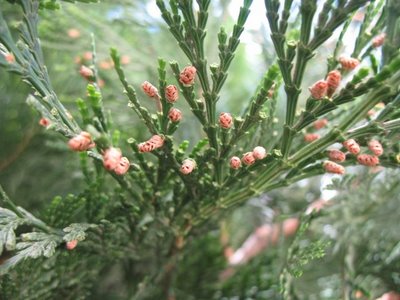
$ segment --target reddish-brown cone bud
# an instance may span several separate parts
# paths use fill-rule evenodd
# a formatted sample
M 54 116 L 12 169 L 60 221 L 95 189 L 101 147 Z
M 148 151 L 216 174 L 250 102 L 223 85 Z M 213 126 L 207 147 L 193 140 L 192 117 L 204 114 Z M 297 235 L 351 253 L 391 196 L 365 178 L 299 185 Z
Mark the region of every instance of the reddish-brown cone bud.
M 159 148 L 163 146 L 164 142 L 164 138 L 158 135 L 154 135 L 147 141 L 150 143 L 153 145 L 154 145 L 155 148 Z
M 125 175 L 128 170 L 130 166 L 130 162 L 129 161 L 126 157 L 122 157 L 119 162 L 114 171 L 117 175 Z
M 9 63 L 11 64 L 15 62 L 15 58 L 13 54 L 12 53 L 8 53 L 6 54 L 5 55 L 5 60 Z
M 235 156 L 233 156 L 230 160 L 230 167 L 233 169 L 239 169 L 241 166 L 241 161 L 239 157 Z
M 139 152 L 143 152 L 142 153 L 146 152 L 150 152 L 154 149 L 151 145 L 146 142 L 141 142 L 143 143 L 138 144 L 138 148 Z
M 379 159 L 378 157 L 374 155 L 365 154 L 361 154 L 357 156 L 357 160 L 360 164 L 371 167 L 375 166 L 379 164 Z
M 232 127 L 233 123 L 233 119 L 230 113 L 222 112 L 219 117 L 219 123 L 222 128 L 227 129 Z
M 304 135 L 304 140 L 307 142 L 312 142 L 320 138 L 320 135 L 315 133 L 309 133 Z
M 334 162 L 330 161 L 325 161 L 323 164 L 323 166 L 326 172 L 331 173 L 343 175 L 345 172 L 345 168 L 342 166 Z
M 196 69 L 194 66 L 187 66 L 181 71 L 179 81 L 185 86 L 192 86 L 194 83 L 197 70 Z
M 158 135 L 154 135 L 147 141 L 139 144 L 138 146 L 139 152 L 150 152 L 154 150 L 155 149 L 162 147 L 164 143 L 164 139 L 160 136 Z
M 92 70 L 91 68 L 90 70 L 90 68 L 83 65 L 82 65 L 79 71 L 80 75 L 84 78 L 89 81 L 93 80 L 94 74 Z
M 42 117 L 39 121 L 39 125 L 44 126 L 42 127 L 46 127 L 50 125 L 50 121 L 46 118 Z
M 338 70 L 334 70 L 330 72 L 329 72 L 327 76 L 326 81 L 328 85 L 328 90 L 327 94 L 329 97 L 333 95 L 337 88 L 339 87 L 341 79 L 341 74 Z
M 350 139 L 343 142 L 343 146 L 351 153 L 355 155 L 357 155 L 360 151 L 360 147 L 358 143 L 353 139 Z
M 250 165 L 254 164 L 256 159 L 255 158 L 253 154 L 253 152 L 248 152 L 244 154 L 242 158 L 242 162 L 246 165 Z
M 122 154 L 120 149 L 112 147 L 107 149 L 106 149 L 103 154 L 103 164 L 106 169 L 110 171 L 114 171 L 119 165 L 120 162 L 122 158 Z
M 168 117 L 171 121 L 171 122 L 175 122 L 173 123 L 179 122 L 182 118 L 182 114 L 180 110 L 176 108 L 172 108 L 169 110 Z
M 77 246 L 78 242 L 77 240 L 72 240 L 66 243 L 66 249 L 68 250 L 72 250 Z
M 375 154 L 376 156 L 380 156 L 382 155 L 384 151 L 382 146 L 380 142 L 376 140 L 371 140 L 370 142 L 369 140 L 368 146 L 369 150 Z
M 177 87 L 174 85 L 168 85 L 165 89 L 165 96 L 167 100 L 169 103 L 173 103 L 177 101 L 179 96 L 179 92 Z
M 356 68 L 359 64 L 360 63 L 359 60 L 351 57 L 347 57 L 343 56 L 339 58 L 339 61 L 343 69 L 348 70 L 352 70 Z
M 258 146 L 254 148 L 252 154 L 253 152 L 253 155 L 256 160 L 260 160 L 266 157 L 267 153 L 266 155 L 266 149 L 264 147 Z
M 80 134 L 72 138 L 68 141 L 68 145 L 72 151 L 85 151 L 89 149 L 94 147 L 95 145 L 92 140 L 91 137 L 90 133 L 83 131 Z
M 156 87 L 147 81 L 146 81 L 141 85 L 142 89 L 146 95 L 153 98 L 154 97 L 158 96 L 158 91 Z
M 331 161 L 338 162 L 344 162 L 346 159 L 346 155 L 342 151 L 334 149 L 329 151 L 329 158 Z
M 187 175 L 191 173 L 195 168 L 196 166 L 196 162 L 192 159 L 185 159 L 182 163 L 182 165 L 180 169 L 180 172 L 185 175 Z
M 328 123 L 328 120 L 324 118 L 322 119 L 316 120 L 313 125 L 315 126 L 313 127 L 317 130 L 324 128 Z
M 319 100 L 326 96 L 327 95 L 328 87 L 328 83 L 324 80 L 318 80 L 314 85 L 309 88 L 310 93 L 313 98 Z

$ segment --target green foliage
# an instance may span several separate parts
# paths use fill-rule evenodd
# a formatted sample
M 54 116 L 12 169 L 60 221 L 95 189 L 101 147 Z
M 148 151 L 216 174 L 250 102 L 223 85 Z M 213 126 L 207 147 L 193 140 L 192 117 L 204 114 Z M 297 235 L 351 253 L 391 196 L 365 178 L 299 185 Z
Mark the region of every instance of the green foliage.
M 16 228 L 23 224 L 28 220 L 20 218 L 13 212 L 7 209 L 1 208 L 0 211 L 0 255 L 3 251 L 3 249 L 10 251 L 14 250 L 16 246 L 16 237 L 14 232 Z
M 60 1 L 56 0 L 41 0 L 40 4 L 40 8 L 49 9 L 51 10 L 60 9 Z M 97 0 L 60 0 L 63 1 L 71 3 L 79 2 L 86 3 L 95 3 L 99 1 Z
M 0 270 L 0 274 L 2 275 L 9 271 L 9 269 L 14 267 L 20 262 L 29 258 L 34 259 L 43 256 L 48 258 L 54 255 L 56 247 L 60 244 L 61 240 L 58 235 L 51 235 L 43 233 L 35 232 L 25 233 L 20 236 L 22 242 L 18 242 L 15 246 L 16 254 L 1 265 Z
M 77 241 L 81 241 L 85 240 L 86 236 L 86 231 L 90 228 L 95 228 L 96 226 L 97 225 L 78 223 L 74 223 L 63 229 L 63 230 L 66 234 L 63 236 L 63 240 L 67 242 L 75 240 Z
M 86 199 L 81 197 L 75 196 L 71 194 L 64 197 L 58 196 L 54 197 L 46 211 L 44 218 L 49 225 L 56 227 L 60 227 L 68 224 L 74 220 L 77 217 L 84 207 L 86 203 Z
M 315 259 L 321 258 L 325 256 L 325 249 L 330 244 L 323 241 L 317 241 L 308 245 L 296 250 L 297 253 L 293 255 L 290 259 L 289 263 L 289 271 L 292 276 L 296 277 L 300 277 L 303 273 L 303 267 L 311 261 Z
M 270 249 L 268 253 L 264 253 L 254 259 L 247 264 L 237 269 L 234 275 L 227 280 L 221 283 L 221 285 L 215 294 L 214 299 L 232 298 L 239 297 L 237 298 L 264 299 L 281 299 L 279 288 L 279 274 L 281 261 L 278 258 L 277 249 Z
M 176 296 L 183 299 L 212 299 L 218 280 L 219 273 L 225 265 L 225 262 L 221 254 L 223 250 L 218 240 L 218 236 L 214 233 L 210 233 L 193 242 L 186 250 L 181 259 L 181 260 L 175 281 L 180 292 Z M 187 270 L 192 270 L 192 272 L 187 272 Z M 201 251 L 196 250 L 201 248 Z

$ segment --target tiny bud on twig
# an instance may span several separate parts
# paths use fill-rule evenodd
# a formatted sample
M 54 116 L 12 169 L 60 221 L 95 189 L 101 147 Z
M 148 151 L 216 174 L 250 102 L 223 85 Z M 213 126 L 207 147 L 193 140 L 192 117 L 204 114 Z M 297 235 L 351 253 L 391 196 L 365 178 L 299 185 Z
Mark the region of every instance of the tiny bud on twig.
M 94 73 L 93 72 L 91 68 L 90 70 L 90 68 L 83 65 L 80 68 L 79 72 L 82 77 L 89 81 L 93 80 Z
M 196 69 L 194 66 L 187 66 L 181 71 L 179 81 L 185 86 L 192 86 L 194 83 L 197 70 Z
M 8 53 L 6 54 L 5 55 L 5 60 L 9 63 L 11 64 L 15 62 L 15 58 L 13 54 L 12 53 Z
M 77 246 L 78 242 L 77 240 L 72 240 L 66 243 L 66 249 L 68 250 L 72 250 Z
M 139 144 L 138 146 L 139 152 L 150 152 L 158 148 L 162 147 L 164 143 L 164 139 L 160 136 L 158 135 L 154 135 L 147 141 Z
M 246 165 L 250 165 L 254 164 L 256 159 L 255 158 L 252 152 L 248 152 L 244 154 L 242 158 L 242 162 Z
M 352 70 L 356 68 L 359 64 L 360 63 L 358 59 L 350 57 L 341 56 L 339 59 L 339 61 L 343 69 L 348 70 Z
M 128 170 L 130 166 L 130 162 L 129 161 L 126 157 L 122 157 L 119 162 L 114 171 L 117 175 L 125 175 Z
M 233 169 L 239 169 L 241 166 L 241 161 L 239 157 L 235 156 L 233 156 L 230 160 L 230 167 Z
M 167 100 L 169 103 L 173 103 L 177 101 L 179 96 L 178 88 L 174 85 L 168 85 L 165 90 L 165 96 Z
M 358 143 L 353 139 L 350 139 L 343 142 L 343 146 L 351 153 L 355 155 L 357 155 L 360 151 L 360 147 Z
M 316 120 L 313 125 L 316 130 L 322 129 L 323 128 L 328 124 L 328 120 L 324 118 L 322 119 Z
M 46 127 L 50 125 L 50 121 L 46 118 L 42 117 L 39 121 L 39 125 L 44 126 L 42 127 Z
M 119 165 L 120 162 L 122 158 L 122 154 L 120 149 L 112 147 L 107 149 L 106 149 L 103 154 L 103 164 L 106 169 L 110 171 L 114 171 Z
M 180 110 L 176 108 L 172 108 L 169 110 L 168 117 L 171 121 L 171 122 L 175 122 L 173 123 L 179 122 L 182 118 L 182 114 Z
M 326 172 L 331 173 L 343 175 L 345 172 L 345 168 L 342 166 L 334 162 L 330 161 L 325 161 L 323 164 L 323 166 Z
M 374 155 L 365 154 L 361 154 L 357 156 L 357 161 L 361 164 L 363 165 L 372 167 L 378 165 L 379 163 L 379 159 L 378 157 Z
M 341 74 L 338 70 L 334 70 L 330 72 L 329 72 L 327 76 L 326 81 L 328 85 L 328 90 L 327 94 L 329 97 L 333 95 L 337 88 L 339 87 L 341 79 Z
M 309 133 L 304 135 L 304 140 L 307 142 L 312 142 L 320 138 L 320 135 L 315 133 Z
M 187 175 L 191 173 L 195 168 L 196 166 L 196 162 L 192 159 L 185 159 L 182 163 L 180 170 L 181 173 L 185 175 Z
M 253 152 L 253 155 L 256 160 L 260 160 L 266 157 L 266 149 L 264 147 L 258 146 L 254 148 L 252 154 Z
M 327 95 L 328 87 L 328 83 L 324 80 L 318 80 L 314 85 L 309 88 L 310 93 L 313 98 L 319 100 L 326 96 Z
M 376 156 L 380 156 L 382 155 L 384 151 L 382 146 L 380 142 L 376 140 L 371 140 L 370 142 L 369 140 L 368 146 L 369 150 L 375 154 Z
M 141 153 L 147 152 L 151 152 L 154 148 L 150 144 L 146 142 L 143 142 L 138 144 L 138 148 L 139 152 L 143 152 Z
M 148 81 L 146 81 L 141 84 L 142 89 L 146 95 L 152 98 L 157 97 L 158 97 L 158 91 L 156 87 L 149 82 Z
M 219 117 L 219 123 L 222 128 L 227 129 L 232 127 L 233 123 L 233 119 L 230 113 L 222 112 Z
M 342 151 L 334 149 L 329 151 L 329 158 L 331 161 L 338 162 L 344 162 L 346 159 L 346 155 Z
M 89 149 L 94 147 L 95 145 L 92 140 L 91 137 L 90 133 L 83 131 L 80 134 L 72 138 L 68 141 L 68 144 L 71 150 L 76 151 L 85 151 Z

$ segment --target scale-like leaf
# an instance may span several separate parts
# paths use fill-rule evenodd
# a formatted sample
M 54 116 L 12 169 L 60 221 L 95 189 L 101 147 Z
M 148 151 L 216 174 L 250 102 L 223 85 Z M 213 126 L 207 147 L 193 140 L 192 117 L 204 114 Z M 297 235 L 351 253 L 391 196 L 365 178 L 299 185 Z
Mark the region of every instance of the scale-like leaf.
M 74 240 L 81 241 L 85 239 L 86 237 L 86 232 L 89 228 L 93 228 L 97 226 L 93 224 L 81 223 L 74 223 L 63 229 L 63 231 L 68 233 L 64 235 L 63 240 L 67 242 L 70 241 Z
M 21 236 L 22 241 L 17 243 L 15 247 L 17 253 L 0 266 L 0 275 L 7 273 L 9 269 L 13 268 L 15 266 L 19 263 L 28 258 L 32 258 L 34 259 L 42 256 L 47 257 L 51 257 L 55 252 L 56 247 L 62 242 L 61 237 L 57 235 L 38 232 L 33 232 L 29 233 L 23 234 Z
M 13 212 L 10 210 L 0 207 L 0 256 L 5 248 L 8 251 L 14 250 L 16 245 L 16 236 L 14 230 L 19 226 L 23 224 L 28 222 L 28 220 L 20 218 Z

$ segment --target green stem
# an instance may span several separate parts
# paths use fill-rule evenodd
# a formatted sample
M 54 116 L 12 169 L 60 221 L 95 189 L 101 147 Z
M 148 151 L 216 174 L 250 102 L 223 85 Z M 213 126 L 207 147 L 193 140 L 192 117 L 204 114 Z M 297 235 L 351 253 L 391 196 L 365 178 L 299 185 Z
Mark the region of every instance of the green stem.
M 286 119 L 282 141 L 281 150 L 284 157 L 288 156 L 290 151 L 290 147 L 293 139 L 294 131 L 291 129 L 294 122 L 298 99 L 301 92 L 301 84 L 307 63 L 313 57 L 312 50 L 308 45 L 310 37 L 313 17 L 316 10 L 316 0 L 303 0 L 301 8 L 302 19 L 300 37 L 297 49 L 297 58 L 291 86 L 286 85 L 287 100 Z
M 9 198 L 5 192 L 1 185 L 0 186 L 0 200 L 4 202 L 5 204 L 9 206 L 16 215 L 21 218 L 24 218 L 24 215 L 19 211 L 17 207 Z

